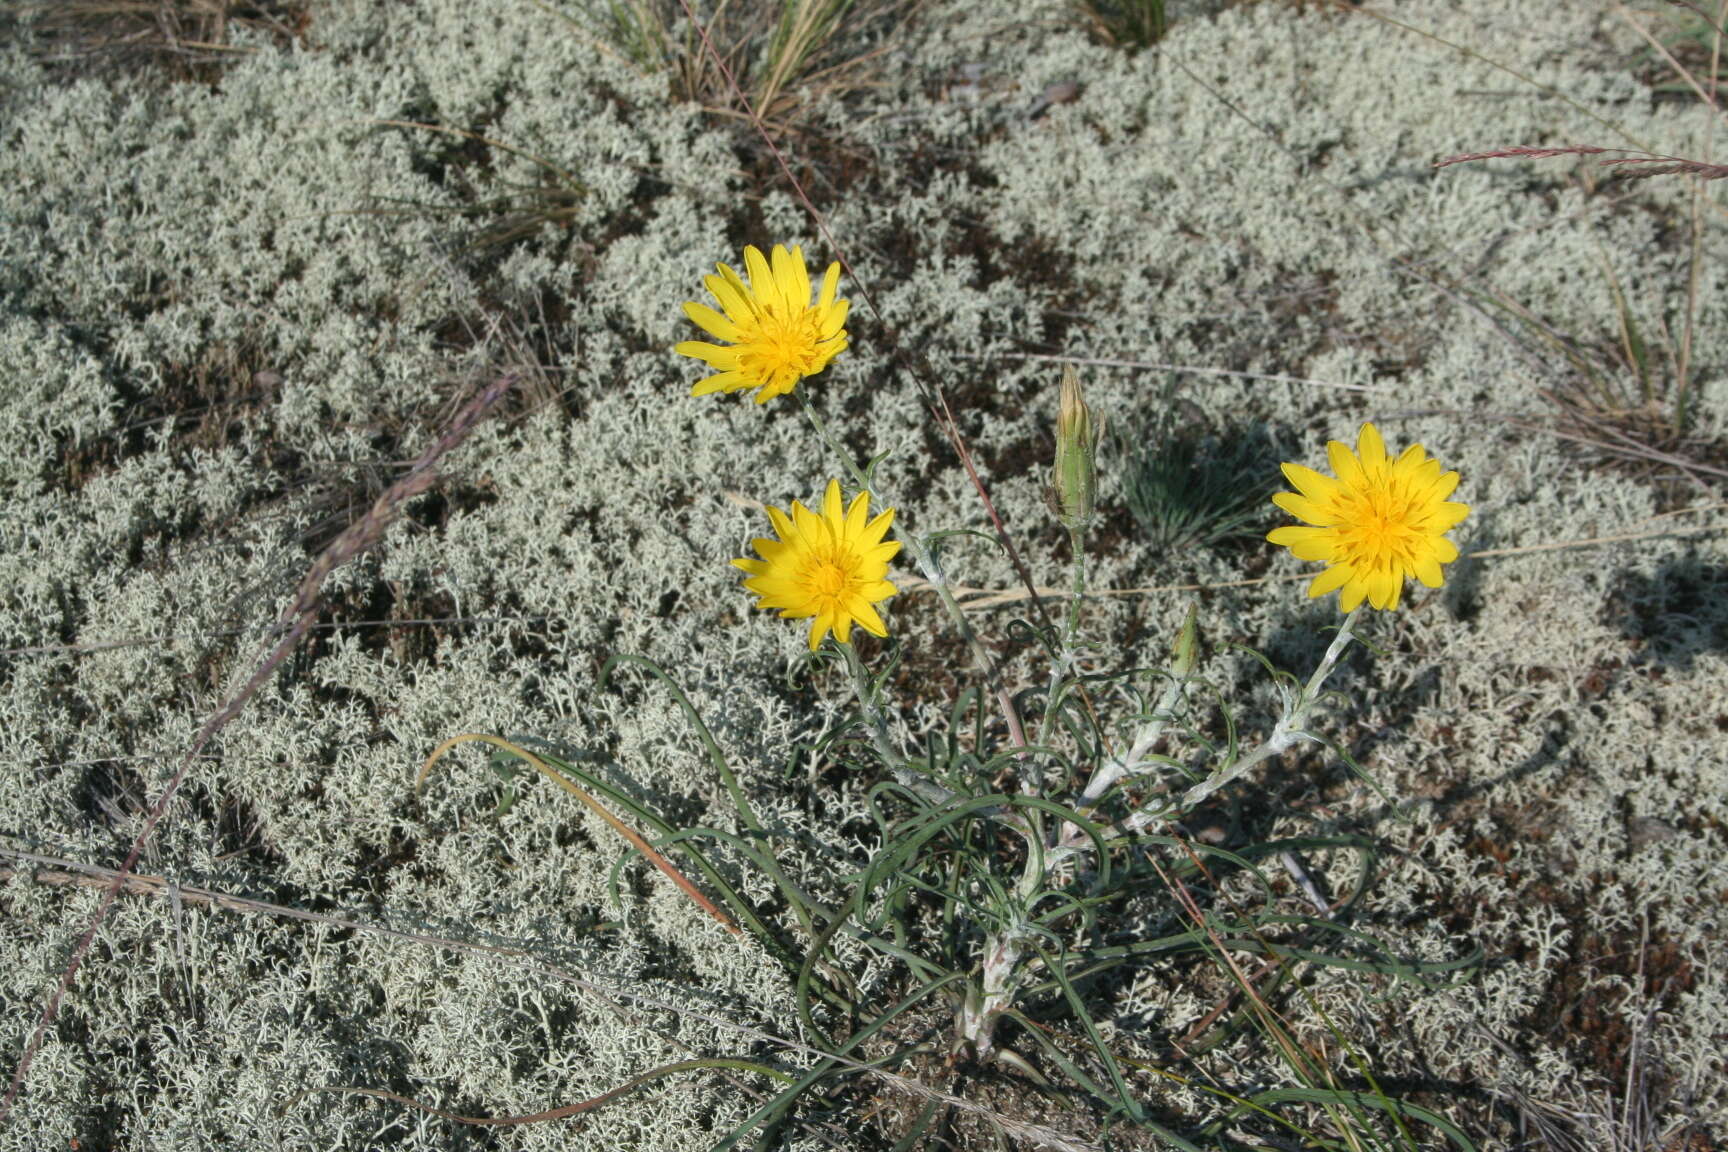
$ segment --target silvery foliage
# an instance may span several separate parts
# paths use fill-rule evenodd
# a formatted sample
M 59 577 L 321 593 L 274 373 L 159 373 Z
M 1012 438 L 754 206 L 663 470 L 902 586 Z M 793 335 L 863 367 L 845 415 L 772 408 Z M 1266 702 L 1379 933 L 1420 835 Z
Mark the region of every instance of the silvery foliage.
M 839 682 L 794 697 L 777 687 L 801 635 L 749 610 L 724 562 L 761 529 L 752 505 L 817 493 L 829 466 L 792 411 L 685 401 L 676 306 L 714 259 L 734 259 L 743 177 L 723 132 L 536 7 L 431 3 L 321 8 L 315 50 L 263 50 L 231 66 L 216 89 L 120 79 L 53 83 L 19 46 L 0 58 L 0 396 L 0 637 L 8 647 L 142 643 L 8 656 L 0 828 L 49 852 L 112 864 L 204 717 L 243 677 L 344 493 L 363 491 L 382 427 L 411 455 L 455 384 L 493 355 L 446 346 L 450 322 L 497 300 L 524 313 L 542 292 L 562 302 L 566 406 L 484 428 L 447 469 L 460 509 L 436 529 L 399 525 L 379 551 L 331 581 L 334 600 L 414 614 L 521 619 L 445 627 L 427 649 L 328 631 L 225 734 L 154 841 L 145 869 L 420 930 L 529 939 L 567 965 L 689 1009 L 681 1015 L 575 992 L 503 961 L 165 902 L 122 900 L 4 1138 L 10 1147 L 60 1147 L 100 1129 L 118 1146 L 196 1149 L 256 1136 L 288 1081 L 387 1087 L 476 1112 L 529 1111 L 601 1091 L 661 1061 L 750 1047 L 713 1018 L 795 1035 L 789 991 L 760 954 L 723 933 L 638 862 L 615 906 L 606 882 L 619 845 L 604 826 L 542 789 L 491 821 L 496 785 L 475 754 L 444 766 L 421 802 L 408 796 L 411 771 L 436 742 L 463 729 L 532 735 L 608 752 L 634 787 L 699 821 L 724 817 L 714 782 L 670 702 L 650 688 L 595 694 L 598 662 L 621 649 L 673 667 L 771 818 L 822 839 L 860 809 L 863 784 L 816 763 L 824 817 L 783 800 L 787 748 L 823 725 Z M 830 222 L 904 340 L 921 345 L 948 386 L 1002 399 L 963 425 L 983 452 L 1041 459 L 1055 370 L 995 356 L 1050 339 L 1072 354 L 1282 373 L 1383 389 L 1372 394 L 1226 377 L 1185 377 L 1187 397 L 1210 415 L 1260 417 L 1306 449 L 1388 413 L 1468 478 L 1466 548 L 1506 548 L 1615 530 L 1658 511 L 1647 485 L 1579 464 L 1548 439 L 1492 436 L 1445 413 L 1477 404 L 1532 409 L 1546 380 L 1487 316 L 1442 287 L 1468 275 L 1588 339 L 1612 335 L 1598 243 L 1651 331 L 1673 318 L 1684 275 L 1644 212 L 1610 211 L 1552 168 L 1506 165 L 1428 175 L 1433 157 L 1509 140 L 1586 139 L 1596 127 L 1474 60 L 1388 29 L 1261 5 L 1179 24 L 1165 52 L 1122 57 L 1024 20 L 1019 4 L 933 12 L 879 118 L 832 117 L 835 132 L 882 161 L 870 189 L 833 205 Z M 1372 792 L 1337 783 L 1327 803 L 1409 853 L 1376 889 L 1374 915 L 1406 923 L 1413 952 L 1438 958 L 1455 942 L 1428 909 L 1476 908 L 1469 932 L 1508 961 L 1453 997 L 1365 1006 L 1344 979 L 1320 978 L 1322 1004 L 1367 1028 L 1397 1012 L 1381 1058 L 1553 1094 L 1581 1060 L 1528 1031 L 1567 933 L 1535 885 L 1550 881 L 1599 928 L 1659 935 L 1695 958 L 1722 929 L 1699 901 L 1720 873 L 1726 778 L 1707 701 L 1728 690 L 1722 647 L 1632 636 L 1608 606 L 1665 570 L 1720 584 L 1721 542 L 1705 538 L 1467 564 L 1422 610 L 1403 614 L 1366 706 L 1383 733 L 1369 760 L 1403 821 Z M 1650 106 L 1581 9 L 1481 2 L 1404 11 L 1661 141 L 1691 130 L 1687 109 Z M 476 125 L 577 175 L 590 190 L 577 217 L 491 264 L 467 251 L 458 191 L 425 175 L 450 142 L 384 119 Z M 928 418 L 854 306 L 855 349 L 819 383 L 828 410 L 868 390 L 867 441 L 922 528 L 982 525 L 969 484 L 926 450 Z M 687 1148 L 739 1118 L 748 1098 L 691 1080 L 573 1126 L 527 1127 L 498 1138 L 520 1148 Z M 94 898 L 14 880 L 6 886 L 5 1046 L 14 1052 Z M 1698 963 L 1681 1013 L 1656 1021 L 1654 1042 L 1700 1110 L 1721 1110 L 1722 970 Z M 449 1146 L 448 1126 L 352 1098 L 304 1102 L 282 1126 L 283 1147 Z M 203 364 L 216 366 L 218 400 L 258 389 L 221 442 L 188 446 L 176 421 L 128 426 Z M 1277 585 L 1211 595 L 1209 628 L 1249 640 L 1312 630 L 1327 616 Z M 1184 603 L 1157 596 L 1088 607 L 1087 634 L 1108 649 L 1138 620 L 1147 639 L 1124 659 L 1155 663 Z M 1211 1006 L 1151 966 L 1122 993 L 1115 1035 L 1131 1051 L 1144 1020 L 1196 1020 Z M 1098 368 L 1087 391 L 1124 435 L 1146 416 L 1155 377 Z M 994 497 L 1022 538 L 1046 541 L 1037 467 L 991 475 Z M 1141 584 L 1150 560 L 1130 540 L 1092 562 L 1099 586 Z M 1006 587 L 1012 572 L 990 549 L 965 548 L 953 566 L 963 583 Z M 784 195 L 762 204 L 780 239 L 821 250 Z M 1705 265 L 1700 332 L 1721 330 L 1720 259 Z M 491 191 L 541 178 L 531 161 L 495 155 Z M 1080 98 L 1028 116 L 1039 92 L 1071 79 Z M 285 450 L 319 483 L 290 488 L 270 461 Z M 920 146 L 968 158 L 935 171 L 905 162 Z M 1640 202 L 1671 214 L 1685 189 L 1648 185 Z M 1602 694 L 1587 696 L 1575 671 L 1616 662 Z M 1034 255 L 1006 268 L 981 256 L 979 240 Z M 1531 1064 L 1507 1057 L 1490 1032 L 1540 1048 Z M 1721 382 L 1706 381 L 1705 422 L 1725 420 Z M 100 461 L 75 483 L 59 466 L 66 453 Z M 1505 840 L 1511 859 L 1485 868 L 1480 839 Z M 1200 580 L 1236 575 L 1218 557 L 1190 564 Z M 1627 816 L 1672 823 L 1672 835 L 1635 834 Z M 901 717 L 912 728 L 945 710 L 936 700 Z

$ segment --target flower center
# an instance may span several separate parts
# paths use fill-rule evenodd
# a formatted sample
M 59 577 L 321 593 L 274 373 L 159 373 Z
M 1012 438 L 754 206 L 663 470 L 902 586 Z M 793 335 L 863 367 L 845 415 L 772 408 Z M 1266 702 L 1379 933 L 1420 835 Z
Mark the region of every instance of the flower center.
M 789 316 L 777 314 L 779 309 L 765 305 L 756 315 L 754 330 L 745 332 L 741 346 L 740 367 L 764 382 L 771 382 L 788 374 L 795 379 L 811 374 L 815 368 L 819 335 L 815 311 L 806 307 Z
M 856 583 L 852 574 L 849 556 L 836 555 L 815 562 L 805 575 L 805 585 L 811 596 L 825 608 L 841 607 Z
M 1386 490 L 1357 493 L 1356 505 L 1345 537 L 1356 560 L 1374 569 L 1411 566 L 1414 562 L 1414 547 L 1418 534 L 1411 526 L 1409 502 L 1401 494 Z

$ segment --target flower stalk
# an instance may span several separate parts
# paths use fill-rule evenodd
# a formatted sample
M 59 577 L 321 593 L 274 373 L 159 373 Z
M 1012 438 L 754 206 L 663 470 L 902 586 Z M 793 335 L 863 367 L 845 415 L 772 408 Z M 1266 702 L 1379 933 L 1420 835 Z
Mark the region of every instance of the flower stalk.
M 1009 732 L 1010 739 L 1017 746 L 1024 746 L 1027 742 L 1021 720 L 1012 696 L 1003 681 L 999 669 L 954 595 L 936 556 L 903 518 L 894 525 L 894 536 L 912 556 L 920 572 L 935 591 L 967 645 L 976 666 L 994 695 Z M 811 403 L 807 394 L 801 389 L 797 394 L 808 419 L 823 441 L 860 488 L 868 487 L 870 479 L 854 460 L 849 452 L 834 436 Z

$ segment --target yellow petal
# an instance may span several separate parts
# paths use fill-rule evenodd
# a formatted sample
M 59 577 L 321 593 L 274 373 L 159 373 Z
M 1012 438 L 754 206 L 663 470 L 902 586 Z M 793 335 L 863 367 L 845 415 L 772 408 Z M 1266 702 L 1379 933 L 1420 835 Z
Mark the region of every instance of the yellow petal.
M 718 264 L 719 275 L 705 277 L 704 282 L 729 317 L 736 323 L 744 323 L 754 318 L 756 311 L 749 292 L 741 277 L 728 265 Z
M 1424 495 L 1425 499 L 1443 501 L 1454 492 L 1460 482 L 1460 475 L 1455 471 L 1451 471 L 1437 477 Z M 1436 467 L 1439 462 L 1435 461 Z
M 729 370 L 737 369 L 739 352 L 735 347 L 727 347 L 701 341 L 681 341 L 674 346 L 674 351 L 678 354 L 702 360 L 714 367 Z
M 1381 571 L 1373 574 L 1368 580 L 1368 593 L 1370 605 L 1376 609 L 1388 609 L 1396 603 L 1396 594 L 1399 582 L 1397 577 L 1389 572 Z
M 871 541 L 881 541 L 891 526 L 895 517 L 895 509 L 889 508 L 881 512 L 866 525 L 861 535 L 861 539 Z M 897 552 L 900 546 L 897 542 L 892 546 Z
M 1442 537 L 1434 540 L 1433 545 L 1433 555 L 1436 561 L 1443 564 L 1455 561 L 1459 557 L 1459 552 L 1455 544 L 1449 540 Z
M 837 479 L 830 479 L 823 498 L 822 519 L 827 522 L 831 530 L 843 529 L 844 515 L 842 508 L 842 493 Z
M 754 402 L 759 405 L 765 404 L 770 400 L 794 390 L 796 383 L 796 378 L 789 381 L 772 381 L 759 387 Z
M 843 332 L 837 340 L 817 343 L 816 352 L 806 376 L 813 376 L 819 374 L 836 355 L 845 350 L 848 345 Z
M 849 301 L 841 301 L 822 310 L 818 327 L 819 337 L 824 340 L 833 338 L 841 332 L 849 311 Z
M 1371 423 L 1364 423 L 1359 433 L 1357 444 L 1357 451 L 1365 467 L 1375 471 L 1386 463 L 1386 454 L 1383 440 L 1376 427 Z
M 1350 580 L 1353 571 L 1348 565 L 1336 565 L 1325 570 L 1310 583 L 1308 590 L 1308 598 L 1317 598 L 1343 586 Z
M 1348 447 L 1341 442 L 1335 440 L 1328 443 L 1328 456 L 1329 462 L 1340 483 L 1350 489 L 1360 490 L 1366 484 L 1366 474 L 1362 463 Z
M 832 262 L 826 269 L 816 306 L 820 309 L 824 309 L 835 300 L 841 268 L 839 262 Z
M 879 637 L 887 637 L 886 625 L 877 611 L 870 603 L 855 602 L 848 605 L 847 609 L 859 625 L 868 632 Z
M 800 502 L 794 501 L 791 507 L 791 516 L 797 535 L 807 540 L 815 541 L 821 539 L 821 522 L 818 516 Z
M 782 245 L 775 245 L 772 254 L 772 264 L 774 276 L 782 298 L 786 301 L 788 308 L 795 311 L 808 307 L 810 300 L 810 289 L 807 272 L 804 268 L 801 255 L 796 249 L 790 252 Z
M 1428 458 L 1411 465 L 1405 466 L 1400 474 L 1414 495 L 1425 493 L 1440 477 L 1442 470 L 1438 459 Z
M 1421 583 L 1430 588 L 1439 588 L 1444 580 L 1440 563 L 1431 556 L 1424 556 L 1416 559 L 1414 567 L 1414 574 Z
M 1367 594 L 1367 586 L 1362 579 L 1356 578 L 1345 584 L 1340 595 L 1339 608 L 1346 613 L 1358 608 Z
M 812 622 L 809 637 L 809 649 L 815 652 L 819 647 L 822 640 L 831 629 L 831 622 L 827 616 L 817 616 Z
M 735 323 L 708 306 L 693 302 L 686 302 L 682 307 L 688 318 L 713 336 L 735 344 L 741 341 L 740 331 Z
M 1335 556 L 1336 534 L 1329 529 L 1298 526 L 1286 526 L 1274 530 L 1268 534 L 1268 540 L 1276 545 L 1287 547 L 1299 559 L 1307 561 L 1330 562 Z
M 1286 462 L 1281 465 L 1281 470 L 1290 483 L 1298 489 L 1301 494 L 1313 500 L 1326 501 L 1339 491 L 1339 482 L 1303 465 Z
M 868 521 L 868 507 L 869 493 L 861 490 L 852 500 L 846 511 L 843 538 L 849 543 L 859 543 Z
M 1430 521 L 1436 531 L 1445 531 L 1455 526 L 1466 518 L 1470 511 L 1470 506 L 1466 504 L 1448 501 L 1440 504 L 1438 511 L 1434 513 Z
M 753 245 L 745 248 L 745 264 L 748 274 L 751 293 L 758 302 L 778 306 L 782 304 L 781 296 L 777 289 L 768 261 L 760 250 Z
M 1308 524 L 1316 526 L 1330 526 L 1337 523 L 1337 515 L 1329 511 L 1325 505 L 1296 493 L 1281 492 L 1272 496 L 1273 503 Z
M 730 392 L 748 386 L 748 382 L 739 372 L 729 371 L 705 378 L 692 386 L 691 396 L 700 396 L 720 392 Z

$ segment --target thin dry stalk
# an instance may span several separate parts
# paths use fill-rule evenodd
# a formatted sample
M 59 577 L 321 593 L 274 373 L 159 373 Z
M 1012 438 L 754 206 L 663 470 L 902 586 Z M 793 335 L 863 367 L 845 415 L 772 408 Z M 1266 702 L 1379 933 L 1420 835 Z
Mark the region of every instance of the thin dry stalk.
M 1728 523 L 1688 529 L 1668 528 L 1628 532 L 1505 548 L 1478 550 L 1462 553 L 1463 559 L 1482 559 L 1534 554 L 1655 539 L 1682 539 L 1728 531 Z M 1057 601 L 1072 595 L 1072 589 L 1043 586 L 1004 589 L 982 588 L 951 584 L 948 589 L 968 612 L 1022 603 L 1034 598 Z M 1312 579 L 1313 573 L 1305 572 L 1205 583 L 1185 583 L 1116 589 L 1088 588 L 1086 598 L 1118 598 L 1247 587 Z M 926 580 L 908 576 L 896 578 L 896 585 L 905 593 L 929 592 L 934 590 Z M 1714 503 L 1660 515 L 1667 516 L 1723 509 L 1727 504 Z
M 426 449 L 407 473 L 385 490 L 369 509 L 321 552 L 300 584 L 295 597 L 276 624 L 281 638 L 264 657 L 250 678 L 204 724 L 146 818 L 121 867 L 107 887 L 87 929 L 75 945 L 62 978 L 44 1006 L 0 1106 L 0 1122 L 4 1122 L 21 1090 L 31 1064 L 120 888 L 142 854 L 192 766 L 218 734 L 278 670 L 315 623 L 322 584 L 331 573 L 377 543 L 406 503 L 433 486 L 437 461 L 463 441 L 484 416 L 515 385 L 516 377 L 508 374 L 492 383 L 456 415 L 442 436 Z
M 1598 162 L 1600 166 L 1616 168 L 1614 174 L 1623 178 L 1639 178 L 1675 174 L 1686 174 L 1709 180 L 1728 178 L 1728 166 L 1629 149 L 1579 145 L 1543 148 L 1522 146 L 1449 156 L 1433 163 L 1434 168 L 1498 158 L 1544 159 L 1567 155 L 1589 156 L 1620 153 Z M 1632 165 L 1649 165 L 1633 169 Z

